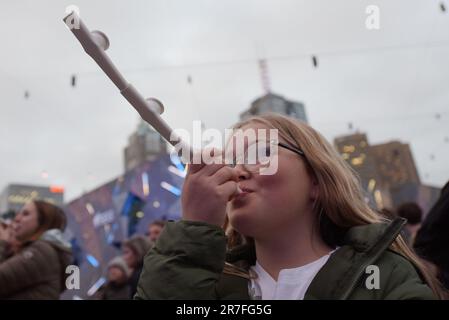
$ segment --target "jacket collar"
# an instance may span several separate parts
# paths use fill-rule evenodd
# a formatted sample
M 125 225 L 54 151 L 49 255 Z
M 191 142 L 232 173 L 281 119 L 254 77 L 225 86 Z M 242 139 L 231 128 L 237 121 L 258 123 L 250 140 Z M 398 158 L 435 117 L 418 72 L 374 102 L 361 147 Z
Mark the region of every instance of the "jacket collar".
M 347 299 L 360 278 L 364 273 L 367 266 L 374 263 L 390 246 L 396 238 L 407 221 L 402 218 L 397 218 L 389 223 L 386 222 L 363 225 L 350 228 L 345 235 L 342 245 L 329 259 L 315 277 L 306 292 L 305 299 Z M 246 269 L 255 264 L 256 258 L 254 245 L 250 244 L 245 244 L 234 249 L 227 253 L 226 260 L 236 265 Z
M 349 229 L 344 239 L 343 245 L 332 255 L 327 262 L 314 278 L 305 295 L 305 299 L 347 299 L 350 295 L 355 287 L 359 279 L 364 275 L 366 267 L 372 264 L 387 250 L 398 235 L 406 222 L 404 218 L 398 218 L 390 223 L 377 223 L 354 227 Z

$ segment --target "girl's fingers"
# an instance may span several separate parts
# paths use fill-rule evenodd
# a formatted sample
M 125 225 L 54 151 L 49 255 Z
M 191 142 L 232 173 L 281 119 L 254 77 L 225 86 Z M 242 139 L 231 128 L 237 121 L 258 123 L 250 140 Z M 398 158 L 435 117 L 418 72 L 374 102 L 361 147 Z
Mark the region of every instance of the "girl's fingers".
M 227 166 L 224 166 L 218 170 L 213 174 L 211 178 L 216 184 L 220 185 L 228 181 L 236 181 L 238 180 L 238 176 L 235 170 Z
M 222 184 L 217 187 L 221 194 L 223 194 L 228 200 L 232 198 L 238 191 L 238 186 L 236 182 L 234 181 L 229 181 Z
M 222 151 L 218 149 L 206 149 L 202 151 L 201 158 L 201 164 L 189 164 L 189 174 L 194 174 L 199 173 L 206 176 L 211 176 L 217 172 L 217 171 L 225 166 L 224 161 L 222 158 Z

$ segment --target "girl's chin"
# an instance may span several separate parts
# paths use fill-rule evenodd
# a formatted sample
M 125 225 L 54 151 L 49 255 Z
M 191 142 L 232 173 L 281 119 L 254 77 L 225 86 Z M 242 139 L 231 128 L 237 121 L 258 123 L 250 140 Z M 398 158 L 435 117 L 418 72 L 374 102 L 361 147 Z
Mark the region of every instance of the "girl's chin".
M 229 219 L 230 223 L 234 229 L 238 231 L 241 234 L 247 236 L 251 236 L 252 232 L 251 232 L 254 226 L 255 222 L 252 218 L 252 217 L 251 213 L 247 211 L 242 209 L 238 209 L 234 210 L 230 213 L 229 214 Z
M 247 207 L 249 206 L 242 206 L 244 207 L 232 208 L 231 211 L 230 209 L 229 216 L 231 223 L 236 222 L 240 220 L 247 220 L 251 215 L 251 210 Z

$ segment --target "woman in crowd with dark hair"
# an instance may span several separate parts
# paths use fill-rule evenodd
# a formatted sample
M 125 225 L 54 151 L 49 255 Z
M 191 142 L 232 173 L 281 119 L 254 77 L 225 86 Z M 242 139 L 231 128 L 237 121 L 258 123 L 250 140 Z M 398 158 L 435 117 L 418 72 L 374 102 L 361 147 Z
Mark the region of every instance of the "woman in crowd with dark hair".
M 66 218 L 64 213 L 59 207 L 43 201 L 34 200 L 26 204 L 15 217 L 13 223 L 13 228 L 0 227 L 0 299 L 59 299 L 60 294 L 65 288 L 65 268 L 73 261 L 69 242 L 63 241 L 62 232 L 66 225 Z M 14 243 L 15 250 L 10 249 Z

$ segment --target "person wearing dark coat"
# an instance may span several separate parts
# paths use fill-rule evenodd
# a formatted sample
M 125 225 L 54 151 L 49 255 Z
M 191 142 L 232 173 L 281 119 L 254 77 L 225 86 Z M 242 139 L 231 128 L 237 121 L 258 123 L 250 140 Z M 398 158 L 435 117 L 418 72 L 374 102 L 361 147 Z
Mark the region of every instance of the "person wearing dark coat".
M 436 267 L 438 276 L 440 280 L 447 289 L 449 289 L 449 252 L 448 248 L 449 240 L 449 183 L 448 181 L 442 190 L 439 198 L 426 217 L 421 227 L 416 236 L 414 248 L 418 255 L 430 262 Z
M 0 227 L 0 299 L 59 299 L 60 295 L 66 288 L 65 282 L 66 278 L 66 267 L 72 262 L 71 245 L 62 238 L 62 232 L 66 225 L 66 219 L 63 210 L 49 203 L 38 200 L 27 203 L 15 217 L 12 228 Z
M 146 237 L 141 235 L 136 235 L 124 242 L 123 247 L 123 258 L 130 269 L 131 273 L 129 280 L 130 290 L 130 298 L 132 299 L 136 292 L 137 288 L 137 284 L 142 270 L 144 257 L 149 250 L 150 250 L 152 246 L 152 242 Z
M 130 300 L 130 288 L 128 278 L 130 274 L 130 270 L 125 262 L 121 256 L 117 256 L 108 263 L 107 283 L 99 289 L 96 295 L 95 294 L 95 299 L 102 300 Z
M 412 247 L 416 237 L 417 232 L 421 226 L 423 213 L 421 207 L 415 202 L 406 202 L 399 205 L 396 211 L 398 216 L 403 218 L 407 220 L 407 222 L 403 230 L 402 235 L 409 246 Z

